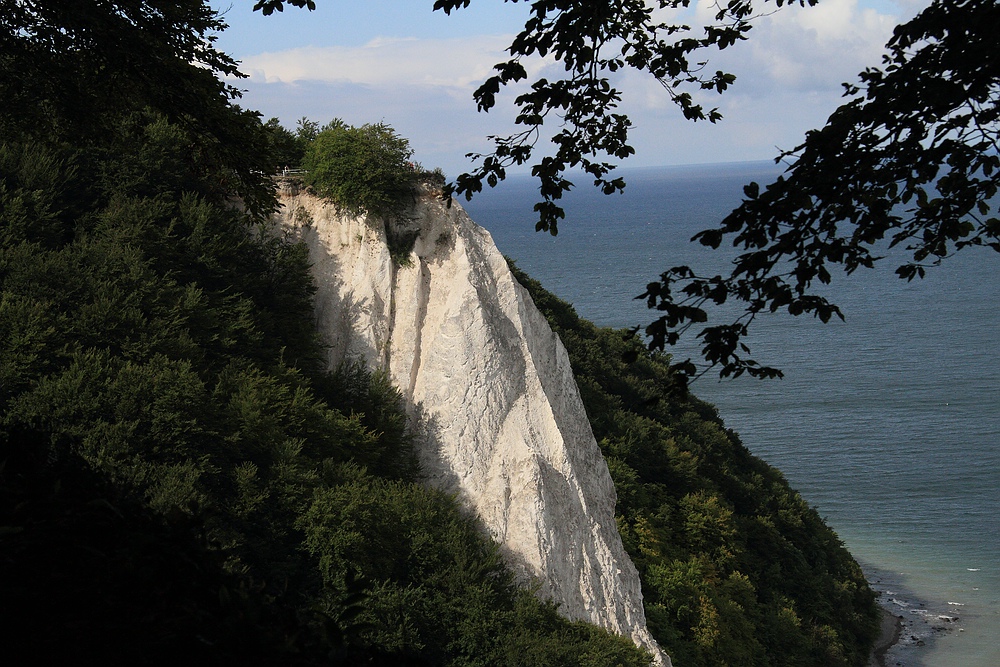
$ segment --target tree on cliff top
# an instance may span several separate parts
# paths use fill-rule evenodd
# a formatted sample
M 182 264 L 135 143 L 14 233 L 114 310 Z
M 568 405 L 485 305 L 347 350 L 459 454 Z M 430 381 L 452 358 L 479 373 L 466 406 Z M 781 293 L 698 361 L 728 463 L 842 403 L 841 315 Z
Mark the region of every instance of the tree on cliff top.
M 369 124 L 358 127 L 350 126 L 338 119 L 325 125 L 308 144 L 302 164 L 307 172 L 304 180 L 323 196 L 329 198 L 342 209 L 353 214 L 366 213 L 383 217 L 391 217 L 400 213 L 409 202 L 414 171 L 410 158 L 413 152 L 407 139 L 398 135 L 393 128 L 383 123 Z

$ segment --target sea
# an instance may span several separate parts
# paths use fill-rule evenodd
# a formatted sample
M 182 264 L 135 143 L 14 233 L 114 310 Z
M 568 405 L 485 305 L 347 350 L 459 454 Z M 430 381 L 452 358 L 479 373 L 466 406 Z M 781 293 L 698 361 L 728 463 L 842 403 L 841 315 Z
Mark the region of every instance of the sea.
M 755 360 L 783 369 L 781 380 L 699 378 L 691 391 L 715 405 L 727 426 L 736 430 L 750 451 L 777 467 L 834 530 L 863 567 L 884 606 L 903 621 L 902 639 L 888 654 L 886 664 L 922 667 L 997 667 L 1000 663 L 1000 295 L 996 278 L 1000 255 L 990 250 L 974 249 L 960 252 L 912 283 L 899 280 L 890 265 L 836 276 L 826 293 L 843 310 L 847 321 L 824 324 L 812 318 L 775 314 L 756 321 L 749 341 Z M 740 202 L 745 183 L 769 183 L 781 170 L 772 161 L 620 170 L 628 184 L 623 194 L 601 195 L 582 174 L 564 201 L 566 216 L 556 236 L 535 232 L 532 205 L 537 199 L 537 184 L 528 176 L 514 176 L 463 204 L 475 221 L 490 231 L 499 249 L 556 295 L 573 304 L 580 315 L 600 325 L 621 328 L 646 325 L 656 317 L 637 296 L 667 268 L 688 264 L 702 273 L 722 273 L 735 253 L 709 250 L 690 242 L 691 235 L 718 222 Z M 697 344 L 689 339 L 671 351 L 677 359 L 697 358 Z

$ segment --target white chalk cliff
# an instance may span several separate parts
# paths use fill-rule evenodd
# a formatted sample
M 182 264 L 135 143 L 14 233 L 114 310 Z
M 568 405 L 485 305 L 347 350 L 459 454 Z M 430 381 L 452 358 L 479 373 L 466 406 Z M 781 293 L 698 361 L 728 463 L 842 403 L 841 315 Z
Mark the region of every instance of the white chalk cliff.
M 372 368 L 385 369 L 402 393 L 420 438 L 420 461 L 430 483 L 454 493 L 479 516 L 520 576 L 540 582 L 540 593 L 558 603 L 563 616 L 599 625 L 631 638 L 654 655 L 658 664 L 671 665 L 647 630 L 638 574 L 622 545 L 613 514 L 617 495 L 585 412 L 565 349 L 523 288 L 515 280 L 488 232 L 475 224 L 455 201 L 450 207 L 426 190 L 417 200 L 408 222 L 390 233 L 417 235 L 412 250 L 403 262 L 393 261 L 382 221 L 342 215 L 330 204 L 286 184 L 282 189 L 279 222 L 308 245 L 318 289 L 316 304 L 318 324 L 328 346 L 331 368 L 346 360 L 362 360 Z

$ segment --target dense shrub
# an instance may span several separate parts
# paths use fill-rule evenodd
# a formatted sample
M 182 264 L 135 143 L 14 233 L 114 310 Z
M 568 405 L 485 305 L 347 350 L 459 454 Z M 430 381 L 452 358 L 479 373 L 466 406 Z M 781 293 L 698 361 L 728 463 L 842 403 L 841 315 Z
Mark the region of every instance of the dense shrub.
M 274 173 L 280 173 L 286 168 L 299 168 L 302 162 L 308 142 L 282 126 L 278 118 L 271 118 L 264 124 L 271 163 Z
M 322 129 L 309 144 L 302 165 L 307 171 L 305 179 L 319 194 L 331 200 L 347 212 L 354 214 L 368 214 L 388 219 L 398 216 L 412 203 L 411 186 L 415 170 L 410 160 L 412 153 L 409 142 L 384 123 L 368 124 L 358 127 L 349 126 L 339 120 L 334 120 Z

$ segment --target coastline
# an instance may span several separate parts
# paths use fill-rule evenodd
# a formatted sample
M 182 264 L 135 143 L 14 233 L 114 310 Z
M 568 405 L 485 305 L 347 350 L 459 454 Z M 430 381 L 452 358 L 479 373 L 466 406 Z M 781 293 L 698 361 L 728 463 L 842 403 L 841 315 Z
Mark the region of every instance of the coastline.
M 880 605 L 881 617 L 880 634 L 873 647 L 869 662 L 867 667 L 887 667 L 886 657 L 889 649 L 899 643 L 902 634 L 903 624 L 901 619 L 885 607 Z
M 903 575 L 891 573 L 863 562 L 862 566 L 871 587 L 878 595 L 877 603 L 881 611 L 880 634 L 872 648 L 867 667 L 925 667 L 925 657 L 935 642 L 943 636 L 956 632 L 963 632 L 962 619 L 951 603 L 927 602 L 908 589 L 902 580 Z

